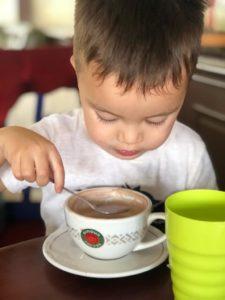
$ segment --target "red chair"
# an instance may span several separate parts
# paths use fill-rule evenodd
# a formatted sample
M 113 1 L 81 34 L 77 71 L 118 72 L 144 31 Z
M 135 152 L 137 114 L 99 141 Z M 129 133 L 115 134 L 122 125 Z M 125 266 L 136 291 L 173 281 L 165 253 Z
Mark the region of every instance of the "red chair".
M 6 115 L 9 110 L 13 105 L 21 94 L 32 91 L 41 94 L 49 92 L 60 87 L 73 87 L 77 86 L 76 79 L 74 72 L 69 62 L 70 57 L 72 54 L 72 47 L 47 47 L 28 50 L 8 50 L 10 51 L 0 50 L 0 126 L 3 126 Z
M 60 87 L 77 87 L 77 83 L 73 68 L 70 64 L 69 60 L 72 53 L 72 47 L 57 46 L 25 50 L 0 50 L 0 127 L 4 126 L 4 120 L 9 110 L 17 100 L 20 95 L 26 92 L 37 92 L 37 104 L 36 117 L 34 121 L 38 121 L 42 116 L 42 109 L 44 94 Z M 12 218 L 21 219 L 29 219 L 40 218 L 40 205 L 37 203 L 31 203 L 29 198 L 30 194 L 30 189 L 25 189 L 23 193 L 24 198 L 22 203 L 6 203 L 8 213 Z

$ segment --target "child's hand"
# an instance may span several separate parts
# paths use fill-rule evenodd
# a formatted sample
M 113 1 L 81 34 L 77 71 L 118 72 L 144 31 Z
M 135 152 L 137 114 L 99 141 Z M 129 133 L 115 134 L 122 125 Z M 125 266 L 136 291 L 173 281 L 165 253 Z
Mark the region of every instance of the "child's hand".
M 39 186 L 43 186 L 47 184 L 51 178 L 54 180 L 56 192 L 61 192 L 64 185 L 64 167 L 59 153 L 53 143 L 42 136 L 28 129 L 15 126 L 0 128 L 0 166 L 6 159 L 11 167 L 13 174 L 17 179 L 32 182 L 36 181 Z

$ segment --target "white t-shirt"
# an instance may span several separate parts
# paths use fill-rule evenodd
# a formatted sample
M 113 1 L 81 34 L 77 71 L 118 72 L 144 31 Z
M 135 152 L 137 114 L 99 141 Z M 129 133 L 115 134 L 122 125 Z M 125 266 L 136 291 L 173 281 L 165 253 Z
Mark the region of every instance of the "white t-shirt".
M 65 186 L 71 190 L 79 190 L 87 188 L 103 186 L 120 186 L 127 187 L 149 193 L 157 200 L 164 200 L 169 195 L 180 190 L 202 188 L 217 189 L 215 174 L 205 146 L 198 134 L 186 126 L 176 121 L 169 137 L 160 147 L 152 151 L 148 151 L 138 158 L 131 160 L 123 160 L 115 157 L 105 151 L 93 142 L 89 137 L 85 126 L 82 109 L 76 109 L 70 114 L 54 114 L 44 118 L 39 122 L 33 125 L 32 129 L 44 136 L 53 142 L 61 155 L 65 170 Z M 41 214 L 46 226 L 46 235 L 52 232 L 65 222 L 63 207 L 66 199 L 70 195 L 64 191 L 59 194 L 55 193 L 53 184 L 51 183 L 42 188 Z M 12 192 L 17 192 L 29 186 L 37 187 L 37 185 L 24 181 L 20 181 L 15 178 L 7 164 L 0 167 L 0 176 L 7 189 Z

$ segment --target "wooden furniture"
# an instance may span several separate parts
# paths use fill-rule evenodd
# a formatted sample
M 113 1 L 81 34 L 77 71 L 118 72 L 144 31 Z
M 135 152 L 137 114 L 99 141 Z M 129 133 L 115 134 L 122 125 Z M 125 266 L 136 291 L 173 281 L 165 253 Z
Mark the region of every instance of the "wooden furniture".
M 213 32 L 215 33 L 210 32 L 206 32 L 202 35 L 202 39 L 201 43 L 203 47 L 208 47 L 212 48 L 219 47 L 225 47 L 225 33 L 219 33 Z
M 225 190 L 225 60 L 208 57 L 200 57 L 197 66 L 197 71 L 192 78 L 184 105 L 179 118 L 182 122 L 188 125 L 199 133 L 205 142 L 214 165 L 217 176 L 220 189 Z
M 0 298 L 9 300 L 20 299 L 26 300 L 33 299 L 50 299 L 59 300 L 64 299 L 89 300 L 100 299 L 115 300 L 119 299 L 140 300 L 147 300 L 151 299 L 164 300 L 172 300 L 173 296 L 171 286 L 170 273 L 165 263 L 157 268 L 142 274 L 125 278 L 109 279 L 98 279 L 82 277 L 70 274 L 57 269 L 48 263 L 43 256 L 41 248 L 44 240 L 43 237 L 1 248 L 0 249 L 0 280 L 1 294 Z

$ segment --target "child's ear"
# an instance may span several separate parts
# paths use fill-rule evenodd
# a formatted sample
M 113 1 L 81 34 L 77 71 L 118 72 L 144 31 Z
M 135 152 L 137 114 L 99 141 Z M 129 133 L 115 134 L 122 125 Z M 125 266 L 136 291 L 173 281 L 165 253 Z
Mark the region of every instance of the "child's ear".
M 70 62 L 76 72 L 75 60 L 73 54 L 70 59 Z

